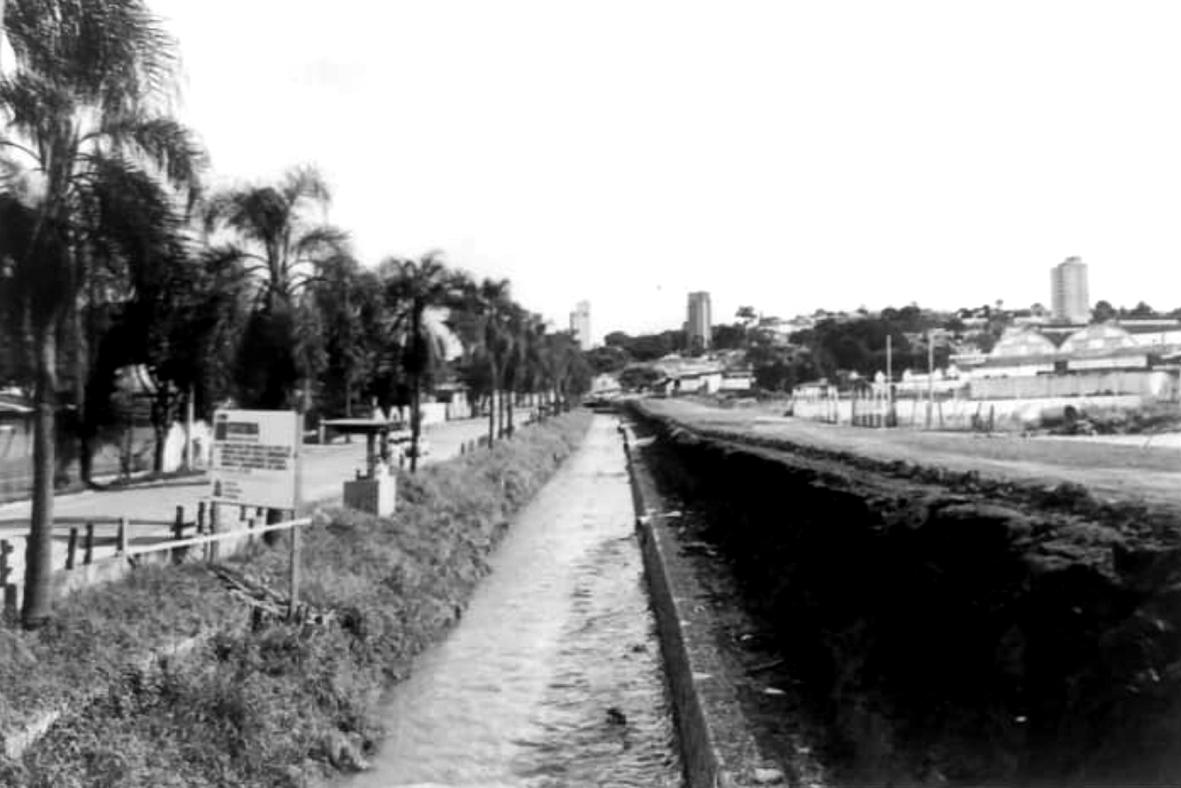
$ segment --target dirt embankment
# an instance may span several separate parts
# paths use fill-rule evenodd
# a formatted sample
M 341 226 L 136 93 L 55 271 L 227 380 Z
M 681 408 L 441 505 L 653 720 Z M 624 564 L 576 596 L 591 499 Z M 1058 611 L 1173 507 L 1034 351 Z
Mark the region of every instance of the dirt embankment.
M 60 605 L 54 625 L 35 633 L 0 630 L 0 723 L 9 728 L 26 722 L 33 710 L 49 703 L 67 710 L 19 759 L 0 758 L 0 785 L 61 786 L 120 785 L 300 786 L 336 770 L 357 768 L 382 733 L 375 717 L 380 691 L 405 676 L 414 656 L 441 637 L 459 617 L 474 586 L 487 570 L 486 558 L 504 532 L 513 513 L 530 500 L 585 435 L 589 414 L 573 413 L 520 431 L 515 439 L 399 478 L 399 512 L 384 520 L 343 510 L 331 512 L 328 523 L 307 528 L 303 543 L 301 601 L 329 614 L 327 625 L 301 625 L 272 620 L 251 629 L 249 608 L 222 588 L 202 565 L 137 570 L 123 580 L 78 594 Z M 278 592 L 286 591 L 288 549 L 282 544 L 227 562 L 239 573 Z M 144 655 L 194 633 L 199 635 L 189 653 L 146 670 Z
M 673 420 L 647 418 L 658 438 L 652 454 L 660 483 L 701 511 L 707 536 L 732 567 L 747 604 L 768 622 L 800 697 L 825 733 L 824 754 L 837 783 L 1068 785 L 1177 784 L 1181 779 L 1181 530 L 1173 512 L 1149 510 L 1139 504 L 1099 503 L 1076 485 L 1047 488 L 804 449 L 773 449 L 702 437 Z

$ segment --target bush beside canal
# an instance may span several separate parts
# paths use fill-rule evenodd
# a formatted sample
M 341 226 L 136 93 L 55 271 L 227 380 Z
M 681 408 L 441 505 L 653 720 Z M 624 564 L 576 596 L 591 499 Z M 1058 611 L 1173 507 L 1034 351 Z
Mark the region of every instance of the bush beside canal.
M 1177 522 L 1134 505 L 1085 506 L 1085 490 L 1058 490 L 1038 506 L 1036 490 L 1014 490 L 1011 496 L 973 494 L 943 485 L 940 473 L 917 471 L 908 478 L 886 476 L 821 453 L 776 452 L 697 436 L 671 421 L 649 421 L 662 439 L 649 450 L 660 481 L 702 510 L 709 523 L 707 537 L 733 566 L 749 604 L 770 622 L 803 700 L 830 733 L 826 758 L 840 780 L 894 784 L 1175 785 L 1181 776 L 1181 605 L 1181 548 Z
M 486 559 L 516 511 L 528 502 L 584 437 L 590 415 L 578 411 L 519 432 L 515 439 L 399 478 L 399 511 L 386 520 L 340 509 L 328 513 L 326 524 L 304 529 L 301 600 L 331 615 L 328 625 L 269 623 L 254 629 L 246 626 L 247 612 L 200 565 L 136 571 L 123 581 L 77 595 L 61 606 L 54 628 L 38 633 L 0 632 L 0 650 L 17 658 L 1 660 L 0 715 L 19 721 L 15 707 L 44 696 L 69 704 L 67 712 L 18 760 L 0 761 L 0 785 L 301 785 L 336 771 L 358 768 L 381 734 L 375 715 L 381 691 L 406 675 L 413 657 L 439 638 L 458 619 L 475 584 L 488 571 Z M 285 591 L 288 551 L 282 544 L 231 562 L 239 572 L 278 591 Z M 207 634 L 189 654 L 143 669 L 144 647 L 160 646 L 197 632 Z

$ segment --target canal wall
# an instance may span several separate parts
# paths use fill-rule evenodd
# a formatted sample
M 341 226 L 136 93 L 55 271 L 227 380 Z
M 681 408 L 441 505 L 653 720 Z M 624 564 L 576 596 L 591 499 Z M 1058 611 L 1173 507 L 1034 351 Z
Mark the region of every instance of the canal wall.
M 675 489 L 707 514 L 711 541 L 743 580 L 749 605 L 773 623 L 780 648 L 812 715 L 828 732 L 824 756 L 838 783 L 1089 785 L 1170 785 L 1181 774 L 1181 545 L 1176 518 L 1132 504 L 1099 506 L 1077 487 L 1024 490 L 938 469 L 878 467 L 803 447 L 772 449 L 704 437 L 675 421 L 655 417 L 638 408 L 634 412 L 657 436 L 650 458 L 660 489 Z
M 644 562 L 645 576 L 656 623 L 678 734 L 678 739 L 688 788 L 726 788 L 749 784 L 756 764 L 760 763 L 757 745 L 747 731 L 733 687 L 728 685 L 719 654 L 710 642 L 700 605 L 693 605 L 703 594 L 689 566 L 678 559 L 676 545 L 667 528 L 674 514 L 665 510 L 647 467 L 634 449 L 637 438 L 626 424 L 621 427 L 636 515 L 636 532 Z
M 64 599 L 50 624 L 35 633 L 0 628 L 0 730 L 13 733 L 36 728 L 50 709 L 60 716 L 18 757 L 0 757 L 0 785 L 210 784 L 300 786 L 361 767 L 382 733 L 376 714 L 383 689 L 405 678 L 416 655 L 443 637 L 461 616 L 472 589 L 488 569 L 487 559 L 518 509 L 526 504 L 583 440 L 591 417 L 582 411 L 520 429 L 514 439 L 399 477 L 399 512 L 386 520 L 340 509 L 329 513 L 303 534 L 301 598 L 313 614 L 297 623 L 252 616 L 249 587 L 284 590 L 290 565 L 286 542 L 226 562 L 251 585 L 232 591 L 200 564 L 139 569 L 120 580 Z M 144 658 L 198 632 L 201 643 L 152 670 L 143 671 Z

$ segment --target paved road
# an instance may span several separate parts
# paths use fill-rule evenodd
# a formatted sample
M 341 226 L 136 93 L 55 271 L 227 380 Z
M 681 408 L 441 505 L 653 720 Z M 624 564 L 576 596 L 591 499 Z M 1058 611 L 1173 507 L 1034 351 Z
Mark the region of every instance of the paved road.
M 1082 484 L 1101 498 L 1140 501 L 1181 508 L 1181 462 L 1175 449 L 1154 441 L 1128 445 L 1071 439 L 1025 438 L 1014 435 L 931 432 L 903 429 L 888 430 L 827 424 L 773 415 L 754 409 L 720 409 L 685 400 L 651 399 L 644 406 L 695 427 L 790 442 L 887 461 L 901 460 L 927 466 L 938 466 L 961 472 L 974 470 L 986 475 L 1036 483 L 1054 484 L 1065 481 Z
M 185 507 L 185 519 L 192 520 L 199 501 L 206 497 L 209 486 L 201 477 L 154 486 L 124 488 L 111 491 L 90 491 L 56 496 L 54 508 L 54 518 L 120 518 L 172 521 L 177 506 Z M 354 477 L 356 470 L 365 468 L 365 442 L 363 438 L 346 445 L 342 439 L 327 445 L 305 445 L 302 482 L 303 499 L 310 503 L 332 503 L 340 500 L 343 482 Z M 424 435 L 429 442 L 430 453 L 423 458 L 423 465 L 448 459 L 459 454 L 461 445 L 486 433 L 487 421 L 483 419 L 453 421 L 424 427 Z M 12 582 L 18 583 L 23 575 L 24 538 L 27 533 L 31 502 L 25 501 L 0 505 L 0 538 L 12 540 L 14 549 Z M 96 529 L 95 559 L 113 554 L 114 525 L 98 525 Z M 144 525 L 133 529 L 132 543 L 154 542 L 169 536 L 168 527 Z M 60 529 L 55 536 L 53 566 L 59 568 L 65 565 L 69 530 Z

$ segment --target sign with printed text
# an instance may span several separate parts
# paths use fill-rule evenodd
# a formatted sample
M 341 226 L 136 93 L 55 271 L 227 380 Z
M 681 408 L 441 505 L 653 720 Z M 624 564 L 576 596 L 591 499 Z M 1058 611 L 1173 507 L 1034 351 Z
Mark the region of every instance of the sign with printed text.
M 214 413 L 212 455 L 210 477 L 211 489 L 210 496 L 214 501 L 279 509 L 294 509 L 297 503 L 298 451 L 301 438 L 298 413 L 289 411 L 241 410 L 219 410 Z

